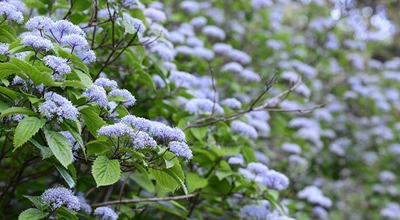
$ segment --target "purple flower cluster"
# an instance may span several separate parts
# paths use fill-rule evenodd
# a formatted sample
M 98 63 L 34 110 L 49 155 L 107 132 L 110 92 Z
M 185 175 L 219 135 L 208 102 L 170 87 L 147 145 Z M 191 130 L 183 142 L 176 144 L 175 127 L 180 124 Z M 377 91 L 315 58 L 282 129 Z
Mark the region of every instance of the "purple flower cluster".
M 115 137 L 119 138 L 123 137 L 134 138 L 135 134 L 134 130 L 129 126 L 123 123 L 116 123 L 112 125 L 106 125 L 102 127 L 98 130 L 98 135 L 103 135 L 108 137 L 111 138 Z
M 1 1 L 3 2 L 0 2 L 0 16 L 3 16 L 4 14 L 5 19 L 10 20 L 16 21 L 18 23 L 22 23 L 24 19 L 21 11 L 19 11 L 17 7 L 11 3 L 5 2 Z
M 51 41 L 40 36 L 30 35 L 26 35 L 22 37 L 22 41 L 21 42 L 24 46 L 28 46 L 32 47 L 36 50 L 45 50 L 47 51 L 55 49 Z
M 258 136 L 258 134 L 255 128 L 243 122 L 239 121 L 233 121 L 231 124 L 231 128 L 234 133 L 245 136 L 250 137 L 256 139 Z
M 84 31 L 78 26 L 73 24 L 66 20 L 62 20 L 55 22 L 49 17 L 41 16 L 37 16 L 28 20 L 25 26 L 27 29 L 33 31 L 33 33 L 26 35 L 23 39 L 22 43 L 26 46 L 30 46 L 46 50 L 53 49 L 53 45 L 50 47 L 48 43 L 52 40 L 61 45 L 67 48 L 64 49 L 71 51 L 71 53 L 75 53 L 85 64 L 88 64 L 95 61 L 96 57 L 93 51 L 89 49 L 88 41 L 86 40 Z M 40 32 L 40 36 L 32 35 L 36 31 Z
M 82 96 L 88 97 L 88 102 L 96 102 L 102 107 L 106 107 L 108 103 L 108 101 L 105 89 L 102 87 L 95 84 L 94 83 L 90 89 L 86 89 L 83 93 Z
M 67 208 L 72 210 L 79 211 L 81 206 L 79 200 L 76 196 L 74 196 L 72 191 L 66 188 L 62 187 L 56 187 L 54 188 L 48 189 L 41 195 L 42 201 L 50 206 L 52 210 L 56 210 L 62 206 L 66 206 Z
M 266 186 L 270 189 L 281 190 L 286 189 L 289 185 L 289 180 L 285 175 L 274 170 L 271 170 L 266 166 L 264 164 L 251 162 L 253 163 L 248 164 L 246 169 L 239 169 L 240 172 L 247 178 L 253 180 L 262 184 Z
M 39 106 L 39 109 L 40 113 L 44 115 L 50 120 L 56 117 L 57 118 L 59 122 L 63 122 L 64 119 L 76 120 L 79 113 L 77 109 L 74 107 L 70 101 L 58 94 L 53 92 L 49 92 L 45 93 L 44 98 L 47 100 Z
M 176 156 L 180 156 L 185 158 L 189 160 L 193 158 L 193 156 L 192 152 L 188 146 L 185 142 L 183 142 L 173 141 L 169 143 L 168 148 L 171 152 L 173 152 Z
M 108 79 L 108 78 L 101 77 L 94 81 L 94 83 L 95 85 L 103 87 L 105 90 L 114 89 L 118 88 L 116 87 L 118 86 L 116 81 Z
M 187 145 L 185 135 L 181 129 L 177 128 L 173 128 L 160 122 L 152 121 L 144 118 L 138 117 L 131 115 L 129 115 L 122 118 L 121 122 L 129 125 L 136 130 L 139 131 L 134 139 L 134 148 L 141 149 L 147 147 L 155 147 L 157 144 L 156 140 L 161 144 L 168 145 L 170 151 L 174 153 L 178 156 L 181 156 L 190 159 L 193 157 L 191 151 Z
M 109 94 L 110 97 L 116 97 L 120 96 L 126 99 L 125 101 L 121 102 L 122 105 L 126 107 L 133 106 L 136 101 L 135 97 L 127 90 L 125 89 L 113 89 Z
M 115 212 L 115 211 L 108 207 L 106 207 L 102 206 L 104 207 L 99 207 L 94 210 L 94 215 L 99 216 L 101 220 L 116 220 L 118 219 L 118 215 Z
M 46 65 L 50 67 L 54 72 L 53 79 L 57 81 L 62 81 L 65 79 L 63 78 L 64 74 L 66 74 L 71 73 L 71 69 L 69 65 L 67 64 L 67 60 L 62 58 L 51 55 L 48 55 L 43 58 L 43 61 L 45 61 Z

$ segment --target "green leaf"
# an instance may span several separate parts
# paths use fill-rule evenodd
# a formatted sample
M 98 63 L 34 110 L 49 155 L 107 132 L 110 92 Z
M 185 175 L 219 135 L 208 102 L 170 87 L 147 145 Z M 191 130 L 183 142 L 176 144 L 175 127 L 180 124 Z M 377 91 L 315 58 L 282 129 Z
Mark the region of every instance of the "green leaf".
M 197 189 L 200 189 L 206 187 L 208 184 L 208 180 L 205 178 L 201 177 L 196 173 L 187 173 L 186 178 L 186 182 L 188 187 L 188 191 L 189 193 L 193 192 Z
M 11 43 L 16 40 L 16 34 L 15 29 L 7 24 L 3 24 L 1 25 L 0 26 L 0 42 L 7 43 Z
M 241 149 L 242 155 L 243 155 L 245 160 L 247 164 L 251 162 L 257 162 L 257 159 L 254 153 L 254 150 L 252 148 L 248 147 L 244 147 Z
M 83 72 L 78 70 L 74 70 L 74 73 L 78 76 L 80 81 L 86 88 L 90 88 L 92 86 L 93 82 L 90 76 L 89 76 Z
M 56 168 L 66 182 L 70 188 L 73 188 L 75 186 L 75 182 L 73 178 L 69 172 L 65 167 L 61 166 L 56 162 L 53 163 Z
M 100 155 L 102 156 L 97 157 L 93 164 L 92 169 L 92 174 L 98 187 L 100 186 L 111 185 L 117 182 L 119 179 L 121 175 L 120 164 L 118 160 L 114 159 L 115 160 L 109 160 L 106 156 Z
M 139 69 L 134 72 L 137 74 L 138 74 L 138 76 L 137 80 L 150 87 L 155 91 L 156 89 L 156 87 L 154 83 L 153 79 L 150 74 L 140 69 Z
M 86 153 L 86 149 L 84 145 L 84 143 L 81 136 L 81 130 L 80 126 L 79 121 L 72 121 L 76 123 L 68 123 L 70 122 L 63 123 L 63 127 L 64 127 L 68 130 L 75 140 L 82 150 L 85 158 L 87 157 Z
M 42 81 L 41 77 L 42 73 L 37 69 L 33 66 L 25 61 L 12 57 L 10 58 L 10 62 L 16 66 L 32 80 L 36 86 L 37 86 L 42 83 Z
M 108 124 L 100 117 L 96 108 L 94 107 L 88 107 L 80 110 L 81 114 L 82 113 L 85 124 L 93 136 L 97 137 L 97 131 L 103 126 Z
M 92 156 L 98 154 L 105 154 L 108 150 L 109 152 L 109 147 L 112 143 L 108 142 L 110 141 L 100 140 L 95 140 L 88 142 L 86 145 L 87 150 L 87 154 L 88 156 Z
M 45 129 L 45 137 L 49 146 L 57 160 L 67 169 L 68 165 L 72 163 L 73 159 L 72 149 L 72 145 L 68 139 L 58 132 L 52 131 Z
M 13 65 L 15 64 L 8 63 L 0 63 L 0 79 L 4 78 L 12 74 L 15 74 L 21 71 L 20 70 L 17 66 Z
M 21 95 L 21 93 L 16 92 L 12 90 L 8 89 L 4 87 L 0 86 L 0 93 L 6 96 L 12 100 L 18 100 Z
M 187 189 L 184 183 L 184 181 L 185 177 L 182 169 L 179 163 L 175 163 L 175 164 L 172 168 L 160 170 L 149 169 L 150 173 L 154 176 L 158 184 L 164 188 L 172 192 L 176 190 L 180 187 L 183 189 L 185 194 L 188 194 Z M 174 158 L 174 160 L 176 159 L 178 158 Z
M 35 220 L 42 219 L 48 215 L 49 214 L 48 212 L 44 212 L 38 209 L 33 208 L 29 208 L 21 213 L 18 218 L 20 220 Z
M 24 195 L 22 196 L 30 200 L 35 206 L 37 208 L 41 210 L 43 210 L 43 208 L 47 205 L 43 203 L 41 197 L 42 196 L 32 196 Z
M 9 115 L 16 114 L 25 114 L 31 116 L 37 116 L 37 113 L 28 108 L 20 107 L 13 107 L 8 109 L 7 109 L 1 112 L 0 119 L 5 117 Z
M 206 135 L 208 131 L 208 126 L 204 126 L 206 127 L 191 128 L 190 130 L 194 137 L 201 141 Z
M 34 145 L 34 146 L 40 150 L 42 157 L 42 159 L 46 159 L 51 157 L 52 155 L 53 157 L 53 154 L 50 148 L 43 146 L 36 141 L 37 140 L 31 139 L 28 141 Z
M 56 210 L 57 215 L 61 218 L 60 219 L 76 220 L 80 219 L 76 216 L 77 212 L 74 211 L 69 209 L 62 206 Z
M 23 2 L 25 3 L 28 8 L 44 8 L 45 6 L 46 5 L 42 2 L 38 0 L 24 0 Z
M 156 180 L 157 183 L 162 187 L 172 192 L 174 192 L 180 185 L 177 181 L 168 174 L 162 171 L 153 169 L 150 169 L 149 171 L 151 175 L 153 175 Z
M 21 146 L 25 143 L 33 136 L 45 125 L 46 121 L 45 119 L 41 119 L 34 117 L 29 117 L 22 119 L 20 123 L 17 125 L 14 136 L 14 150 Z
M 133 180 L 139 185 L 146 190 L 151 193 L 154 193 L 155 191 L 155 187 L 153 183 L 149 178 L 147 175 L 142 174 L 144 173 L 141 173 L 136 172 L 132 174 L 131 179 Z

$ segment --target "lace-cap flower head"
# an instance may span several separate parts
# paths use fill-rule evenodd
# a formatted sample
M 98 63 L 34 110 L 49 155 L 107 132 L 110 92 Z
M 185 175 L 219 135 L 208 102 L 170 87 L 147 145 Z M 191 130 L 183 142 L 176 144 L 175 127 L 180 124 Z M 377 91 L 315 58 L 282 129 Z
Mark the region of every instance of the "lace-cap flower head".
M 79 199 L 75 196 L 74 196 L 72 191 L 69 189 L 62 187 L 53 187 L 55 188 L 48 189 L 41 195 L 42 201 L 46 204 L 50 205 L 51 209 L 55 210 L 63 206 L 67 207 L 67 208 L 72 210 L 79 211 L 80 209 L 80 204 Z
M 65 119 L 76 120 L 79 113 L 77 109 L 74 107 L 70 101 L 56 93 L 52 92 L 49 92 L 45 93 L 44 98 L 47 100 L 39 106 L 39 109 L 40 113 L 44 115 L 50 120 L 54 118 L 57 118 L 59 122 L 61 122 Z
M 104 207 L 99 207 L 94 210 L 94 215 L 99 216 L 101 220 L 117 220 L 118 218 L 118 216 L 114 210 L 108 207 L 102 206 Z

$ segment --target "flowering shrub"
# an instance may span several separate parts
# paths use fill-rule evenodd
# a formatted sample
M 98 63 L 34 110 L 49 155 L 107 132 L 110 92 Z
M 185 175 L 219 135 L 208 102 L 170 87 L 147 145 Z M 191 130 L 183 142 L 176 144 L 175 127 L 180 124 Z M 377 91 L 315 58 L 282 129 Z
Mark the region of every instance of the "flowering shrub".
M 371 11 L 345 7 L 344 2 L 316 0 L 311 1 L 269 0 L 235 1 L 228 5 L 215 1 L 169 1 L 156 2 L 132 0 L 72 1 L 34 1 L 0 0 L 0 166 L 4 172 L 0 177 L 0 219 L 168 219 L 177 218 L 200 219 L 339 219 L 398 218 L 399 205 L 395 199 L 399 194 L 398 173 L 396 169 L 400 152 L 397 135 L 400 125 L 395 121 L 400 95 L 397 84 L 400 58 L 373 59 L 372 48 L 384 45 L 390 36 L 385 9 Z M 375 20 L 374 28 L 368 27 L 367 19 Z

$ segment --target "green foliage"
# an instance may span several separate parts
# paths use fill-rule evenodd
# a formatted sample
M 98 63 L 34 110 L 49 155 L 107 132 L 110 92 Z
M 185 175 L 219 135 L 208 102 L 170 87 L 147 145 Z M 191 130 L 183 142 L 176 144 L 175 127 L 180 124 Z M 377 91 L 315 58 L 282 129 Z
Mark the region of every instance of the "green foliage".
M 112 185 L 118 181 L 121 175 L 120 164 L 118 160 L 111 160 L 109 159 L 105 156 L 98 156 L 93 163 L 92 170 L 92 174 L 96 183 L 97 187 L 102 186 Z

